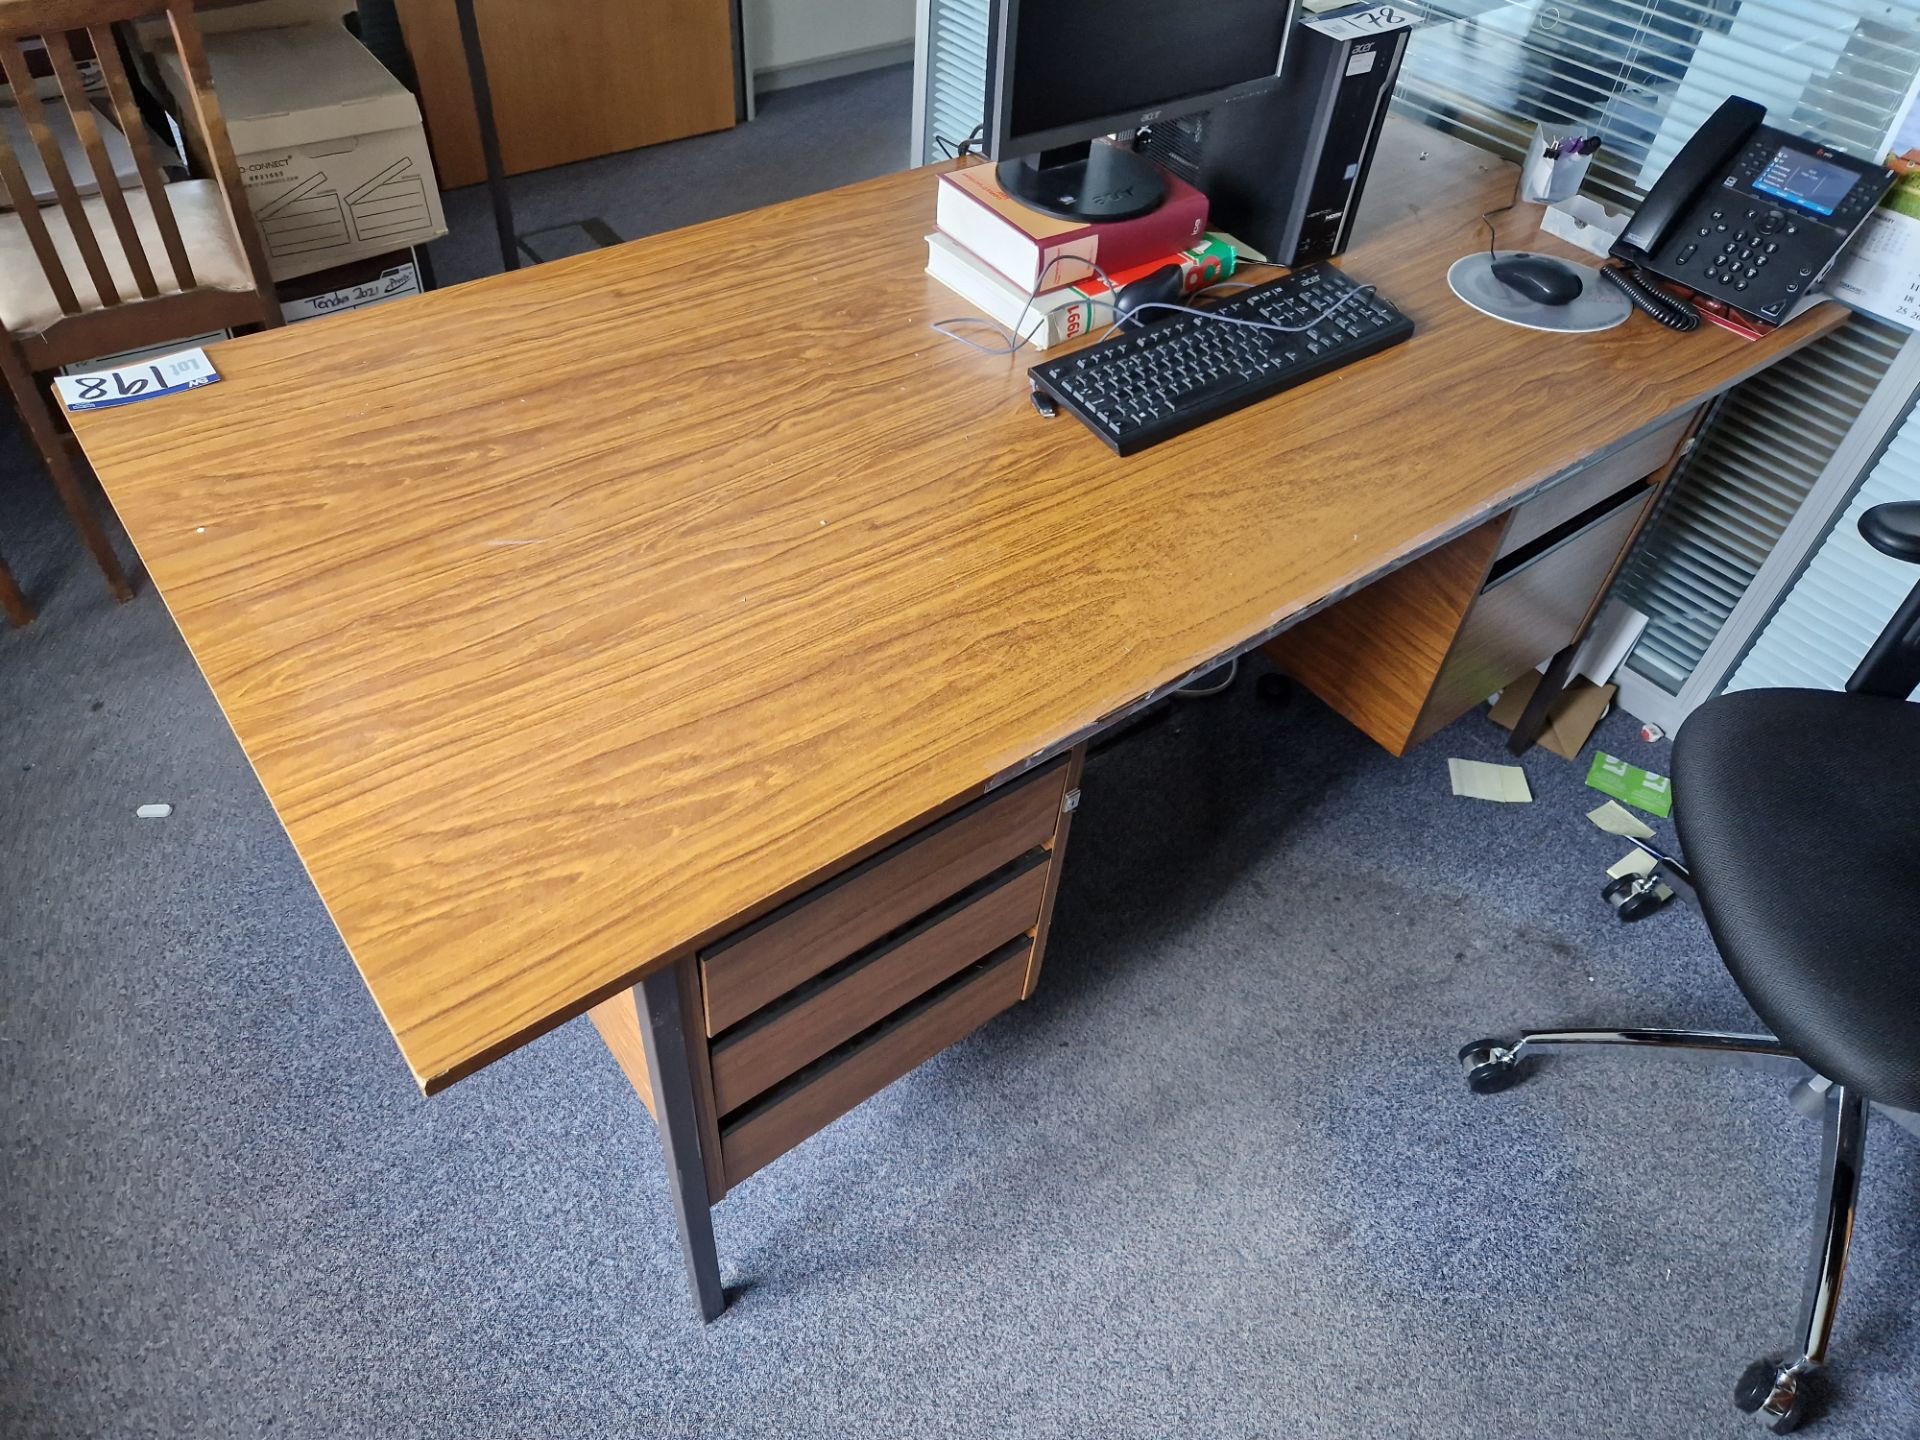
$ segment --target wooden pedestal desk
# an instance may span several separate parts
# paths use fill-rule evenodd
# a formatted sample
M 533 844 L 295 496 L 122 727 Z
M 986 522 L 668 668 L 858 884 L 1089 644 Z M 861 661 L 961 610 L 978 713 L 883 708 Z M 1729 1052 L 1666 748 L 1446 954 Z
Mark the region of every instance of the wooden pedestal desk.
M 1464 144 L 1394 122 L 1385 136 L 1347 265 L 1416 321 L 1411 342 L 1126 460 L 1027 404 L 1026 364 L 951 344 L 927 326 L 965 307 L 921 273 L 935 200 L 932 175 L 915 171 L 406 301 L 208 347 L 223 381 L 168 399 L 73 416 L 74 428 L 312 877 L 417 1081 L 430 1094 L 588 1011 L 657 1122 L 693 1290 L 708 1319 L 725 1305 L 709 1210 L 732 1186 L 1035 987 L 1088 737 L 1224 658 L 1276 639 L 1287 666 L 1392 749 L 1401 750 L 1575 635 L 1693 416 L 1720 392 L 1838 323 L 1824 312 L 1753 344 L 1711 328 L 1678 338 L 1640 318 L 1606 335 L 1556 336 L 1508 328 L 1457 303 L 1443 277 L 1513 191 L 1513 169 Z M 1556 249 L 1522 209 L 1502 218 L 1502 243 Z M 714 255 L 753 257 L 753 284 L 712 266 Z

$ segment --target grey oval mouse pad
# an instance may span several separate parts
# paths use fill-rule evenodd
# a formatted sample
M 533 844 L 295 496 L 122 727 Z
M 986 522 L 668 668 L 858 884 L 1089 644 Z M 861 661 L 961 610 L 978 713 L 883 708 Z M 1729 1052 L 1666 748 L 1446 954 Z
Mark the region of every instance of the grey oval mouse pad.
M 1628 319 L 1633 309 L 1623 293 L 1602 281 L 1596 268 L 1568 262 L 1581 277 L 1582 293 L 1563 306 L 1542 305 L 1519 294 L 1494 277 L 1490 270 L 1495 260 L 1523 256 L 1531 252 L 1501 251 L 1492 254 L 1482 251 L 1464 256 L 1450 267 L 1447 279 L 1456 296 L 1473 308 L 1496 319 L 1535 330 L 1566 333 L 1590 333 L 1618 327 Z

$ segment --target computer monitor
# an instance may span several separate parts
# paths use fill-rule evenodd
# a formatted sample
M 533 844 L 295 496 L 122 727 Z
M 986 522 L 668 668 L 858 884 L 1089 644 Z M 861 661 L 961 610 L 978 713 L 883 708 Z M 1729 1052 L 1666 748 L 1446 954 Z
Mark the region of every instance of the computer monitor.
M 1298 0 L 995 0 L 989 31 L 988 145 L 1002 187 L 1025 204 L 1049 214 L 1091 221 L 1113 221 L 1147 213 L 1160 203 L 1166 191 L 1159 170 L 1125 147 L 1089 143 L 1100 137 L 1204 109 L 1277 84 Z

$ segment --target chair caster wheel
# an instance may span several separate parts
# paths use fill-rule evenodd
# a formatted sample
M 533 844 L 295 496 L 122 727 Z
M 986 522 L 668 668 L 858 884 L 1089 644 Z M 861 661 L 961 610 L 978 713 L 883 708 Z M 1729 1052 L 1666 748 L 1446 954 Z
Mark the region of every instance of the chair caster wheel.
M 1470 1090 L 1476 1094 L 1492 1094 L 1509 1088 L 1521 1078 L 1518 1060 L 1512 1050 L 1497 1040 L 1481 1039 L 1462 1046 L 1458 1053 Z
M 1735 1387 L 1735 1404 L 1775 1433 L 1787 1433 L 1796 1430 L 1814 1414 L 1818 1382 L 1815 1372 L 1798 1370 L 1775 1357 L 1754 1361 L 1742 1374 Z
M 1661 898 L 1659 882 L 1653 877 L 1645 875 L 1628 875 L 1609 881 L 1601 893 L 1606 902 L 1614 908 L 1617 918 L 1624 922 L 1633 922 L 1643 919 L 1661 909 L 1671 897 Z
M 1256 693 L 1260 699 L 1278 706 L 1284 706 L 1290 703 L 1294 694 L 1294 683 L 1289 676 L 1275 672 L 1261 674 L 1256 683 Z

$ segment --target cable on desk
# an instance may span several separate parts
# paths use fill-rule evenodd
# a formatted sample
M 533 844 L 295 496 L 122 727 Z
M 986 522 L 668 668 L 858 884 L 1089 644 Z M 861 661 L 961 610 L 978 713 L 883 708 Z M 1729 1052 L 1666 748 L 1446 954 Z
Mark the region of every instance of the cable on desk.
M 1489 237 L 1488 244 L 1489 261 L 1496 260 L 1495 246 L 1497 231 L 1492 219 L 1493 216 L 1506 213 L 1516 208 L 1520 202 L 1525 173 L 1524 167 L 1517 176 L 1512 198 L 1506 205 L 1483 212 L 1480 217 L 1481 221 L 1487 228 Z
M 1258 321 L 1236 316 L 1225 315 L 1188 305 L 1164 302 L 1147 302 L 1135 307 L 1130 314 L 1153 310 L 1174 311 L 1213 320 L 1220 323 L 1284 334 L 1302 333 L 1329 318 L 1350 301 L 1373 292 L 1377 287 L 1366 285 L 1354 288 L 1313 317 L 1297 325 L 1285 325 L 1269 321 Z M 1196 293 L 1203 294 L 1212 287 Z
M 932 136 L 935 145 L 942 148 L 949 159 L 964 159 L 972 153 L 973 147 L 982 141 L 984 134 L 984 124 L 977 126 L 957 147 L 954 142 L 943 136 L 936 134 Z
M 1667 328 L 1684 333 L 1698 329 L 1703 320 L 1699 311 L 1691 304 L 1657 287 L 1636 271 L 1620 264 L 1610 264 L 1599 271 L 1600 278 L 1624 294 L 1630 303 Z
M 1237 677 L 1241 659 L 1236 656 L 1224 668 L 1224 678 L 1203 688 L 1193 684 L 1179 687 L 1170 692 L 1173 698 L 1187 700 L 1217 697 L 1231 687 Z
M 1029 314 L 1045 286 L 1047 276 L 1056 265 L 1068 260 L 1078 260 L 1091 268 L 1107 288 L 1109 297 L 1115 295 L 1115 287 L 1105 271 L 1095 263 L 1072 255 L 1059 255 L 1050 260 L 1043 269 L 1011 331 L 996 322 L 977 316 L 959 316 L 930 322 L 929 328 L 945 337 L 990 355 L 1010 357 L 1031 343 L 1031 337 L 1022 333 Z M 1000 346 L 986 345 L 955 332 L 951 327 L 964 325 L 985 328 L 1000 336 L 1003 342 Z M 1102 306 L 1111 311 L 1116 308 L 1112 298 L 1087 297 L 1089 306 Z
M 1021 332 L 1052 268 L 1064 260 L 1080 258 L 1062 255 L 1048 262 L 1011 332 L 997 323 L 977 316 L 961 316 L 930 322 L 929 329 L 989 355 L 1012 356 L 1032 342 L 1030 337 Z M 1153 301 L 1136 306 L 1131 314 L 1152 310 L 1174 311 L 1220 322 L 1283 334 L 1300 334 L 1327 319 L 1350 300 L 1373 293 L 1376 287 L 1367 284 L 1349 291 L 1320 313 L 1296 326 L 1225 315 L 1186 304 Z M 957 333 L 950 327 L 966 325 L 983 327 L 1002 337 L 1001 346 L 989 346 Z M 1201 296 L 1226 287 L 1241 289 L 1253 287 L 1248 283 L 1229 280 L 1208 286 L 1194 293 Z M 1107 273 L 1094 262 L 1086 261 L 1107 288 L 1109 298 L 1119 293 Z M 1118 313 L 1114 300 L 1089 297 L 1088 303 Z M 1285 268 L 1266 261 L 1236 260 L 1236 274 L 1241 264 L 1259 265 L 1277 269 Z M 1121 328 L 1123 322 L 1116 321 L 1099 338 L 1106 341 Z

